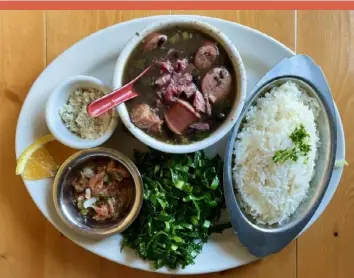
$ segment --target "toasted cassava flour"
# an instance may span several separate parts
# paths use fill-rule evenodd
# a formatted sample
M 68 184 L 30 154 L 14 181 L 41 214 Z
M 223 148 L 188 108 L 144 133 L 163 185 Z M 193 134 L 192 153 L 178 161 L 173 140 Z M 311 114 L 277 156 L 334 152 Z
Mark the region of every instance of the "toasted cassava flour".
M 113 116 L 113 112 L 112 110 L 105 113 L 100 116 L 94 118 L 89 116 L 87 112 L 87 105 L 93 101 L 105 95 L 103 92 L 99 90 L 91 88 L 81 88 L 71 93 L 67 103 L 59 110 L 60 117 L 63 121 L 68 129 L 80 137 L 84 139 L 95 139 L 101 136 L 108 128 L 111 122 Z
M 314 174 L 315 161 L 317 156 L 317 149 L 319 142 L 318 133 L 315 121 L 319 112 L 319 104 L 316 99 L 310 97 L 293 82 L 287 82 L 274 88 L 263 97 L 258 99 L 255 105 L 246 112 L 246 121 L 238 135 L 234 151 L 235 156 L 233 172 L 235 181 L 235 185 L 245 211 L 253 217 L 258 223 L 267 224 L 279 224 L 293 214 L 297 209 L 302 201 L 306 198 L 310 182 Z

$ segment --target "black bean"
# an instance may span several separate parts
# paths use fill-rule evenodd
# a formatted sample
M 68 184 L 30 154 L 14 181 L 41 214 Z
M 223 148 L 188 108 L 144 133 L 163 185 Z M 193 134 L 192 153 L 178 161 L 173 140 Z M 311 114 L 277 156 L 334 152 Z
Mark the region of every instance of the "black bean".
M 178 51 L 174 51 L 173 53 L 173 57 L 176 59 L 180 58 L 179 57 L 179 52 Z
M 216 120 L 221 122 L 224 121 L 225 117 L 225 114 L 221 112 L 217 111 L 216 112 L 214 108 L 213 115 Z
M 160 37 L 160 38 L 158 42 L 158 47 L 160 47 L 166 42 L 166 38 L 164 37 Z

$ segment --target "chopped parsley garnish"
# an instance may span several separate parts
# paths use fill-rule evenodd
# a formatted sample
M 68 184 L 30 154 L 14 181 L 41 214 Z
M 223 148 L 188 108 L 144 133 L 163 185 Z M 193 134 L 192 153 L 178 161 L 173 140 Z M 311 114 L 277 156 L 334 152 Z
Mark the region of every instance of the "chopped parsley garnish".
M 276 152 L 273 157 L 273 161 L 277 163 L 278 162 L 284 162 L 289 159 L 294 161 L 295 163 L 298 159 L 298 157 L 296 152 L 296 148 L 294 147 L 295 148 L 280 150 L 276 151 Z
M 306 139 L 309 137 L 309 134 L 307 133 L 303 124 L 300 124 L 290 135 L 289 137 L 292 141 L 295 147 L 282 150 L 280 150 L 276 151 L 272 159 L 276 163 L 280 162 L 284 162 L 288 160 L 291 160 L 295 162 L 298 160 L 299 155 L 306 156 L 311 149 L 311 146 L 308 144 Z M 308 160 L 309 159 L 305 159 L 304 163 L 307 164 Z
M 84 216 L 86 216 L 88 213 L 88 209 L 86 208 L 82 208 L 81 210 L 81 214 Z
M 136 164 L 139 168 L 143 179 L 144 193 L 143 205 L 140 214 L 133 224 L 123 233 L 124 238 L 123 245 L 133 248 L 141 258 L 152 261 L 155 268 L 160 268 L 164 266 L 174 269 L 178 266 L 185 267 L 193 263 L 196 256 L 201 252 L 203 244 L 206 243 L 211 232 L 219 232 L 225 228 L 229 228 L 229 225 L 218 226 L 214 223 L 219 217 L 224 204 L 222 181 L 223 164 L 221 158 L 217 156 L 211 159 L 207 158 L 203 152 L 197 152 L 193 154 L 168 154 L 155 151 L 147 153 L 135 152 L 135 158 Z

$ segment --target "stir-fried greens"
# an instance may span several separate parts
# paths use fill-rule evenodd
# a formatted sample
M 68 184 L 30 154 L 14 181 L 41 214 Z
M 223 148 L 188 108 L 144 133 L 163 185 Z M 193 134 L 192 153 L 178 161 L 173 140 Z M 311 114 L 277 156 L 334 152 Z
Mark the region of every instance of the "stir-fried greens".
M 174 269 L 179 265 L 183 268 L 188 265 L 194 263 L 194 259 L 200 252 L 210 233 L 219 227 L 214 223 L 219 217 L 224 204 L 222 181 L 223 162 L 218 155 L 212 159 L 207 158 L 203 152 L 197 152 L 193 154 L 169 154 L 152 151 L 148 153 L 136 152 L 135 157 L 136 164 L 141 172 L 144 184 L 144 202 L 139 216 L 124 234 L 124 245 L 133 248 L 141 258 L 151 260 L 155 268 L 166 266 Z

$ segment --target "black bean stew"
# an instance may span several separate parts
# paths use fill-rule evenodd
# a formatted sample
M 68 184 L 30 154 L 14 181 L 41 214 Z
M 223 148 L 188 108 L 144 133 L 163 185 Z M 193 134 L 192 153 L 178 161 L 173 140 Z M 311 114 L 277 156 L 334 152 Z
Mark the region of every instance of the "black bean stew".
M 235 75 L 229 58 L 224 49 L 209 36 L 199 31 L 174 27 L 150 34 L 143 41 L 135 50 L 128 60 L 123 79 L 124 84 L 128 83 L 150 65 L 155 66 L 135 84 L 135 89 L 140 96 L 126 103 L 131 120 L 135 125 L 157 139 L 173 144 L 188 144 L 206 138 L 222 124 L 230 111 L 235 95 L 234 89 Z
M 72 183 L 73 189 L 74 203 L 82 216 L 98 221 L 111 220 L 115 220 L 124 217 L 130 209 L 135 193 L 134 181 L 128 170 L 122 165 L 112 159 L 104 158 L 97 159 L 93 159 L 84 166 Z

